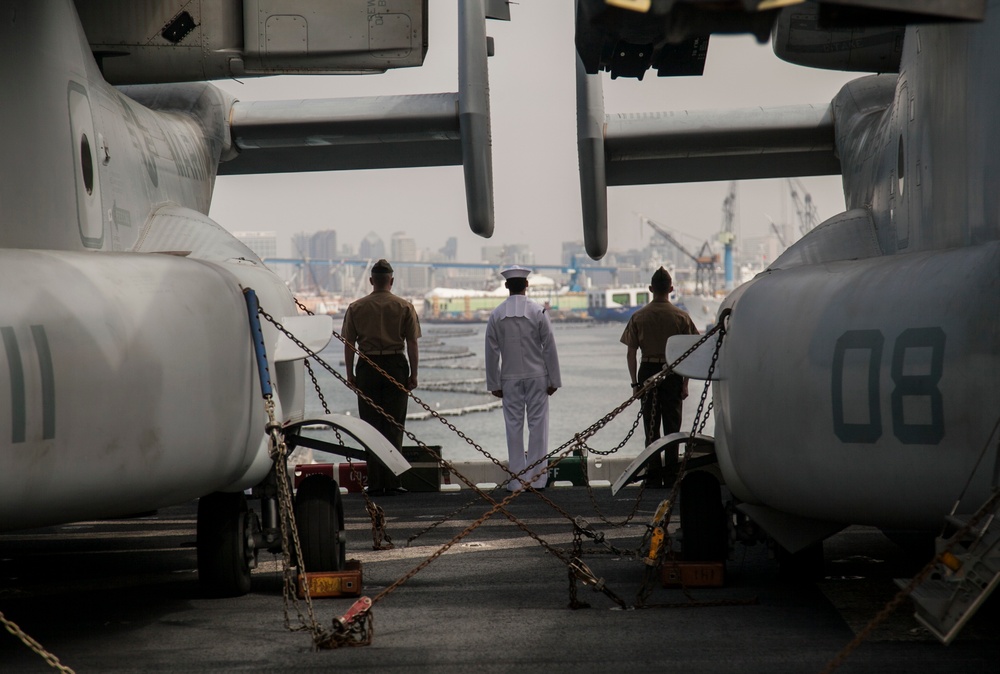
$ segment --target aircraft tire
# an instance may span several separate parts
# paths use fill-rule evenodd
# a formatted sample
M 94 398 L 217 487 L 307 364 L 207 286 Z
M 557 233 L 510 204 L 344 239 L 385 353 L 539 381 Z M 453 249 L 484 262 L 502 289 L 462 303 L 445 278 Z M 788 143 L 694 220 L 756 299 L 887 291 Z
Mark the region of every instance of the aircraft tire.
M 688 561 L 715 562 L 725 562 L 728 556 L 728 534 L 720 486 L 718 480 L 711 474 L 701 470 L 687 474 L 683 479 L 680 490 L 680 516 L 682 535 L 681 545 L 683 558 Z
M 230 597 L 246 595 L 250 590 L 250 557 L 254 552 L 247 548 L 251 518 L 246 498 L 242 492 L 232 493 L 215 492 L 199 499 L 197 522 L 197 554 L 199 581 L 208 595 L 219 597 Z
M 303 565 L 306 572 L 332 572 L 344 570 L 346 561 L 346 549 L 344 538 L 344 518 L 343 507 L 337 483 L 328 476 L 316 474 L 305 478 L 299 485 L 295 500 L 295 515 L 302 551 Z

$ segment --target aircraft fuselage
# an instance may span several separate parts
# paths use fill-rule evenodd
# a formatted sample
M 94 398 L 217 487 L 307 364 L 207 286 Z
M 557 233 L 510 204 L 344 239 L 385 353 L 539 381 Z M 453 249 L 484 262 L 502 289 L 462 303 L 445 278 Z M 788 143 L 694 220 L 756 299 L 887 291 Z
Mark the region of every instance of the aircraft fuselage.
M 975 474 L 963 505 L 975 507 L 985 501 L 995 466 L 995 446 L 977 466 L 996 429 L 996 402 L 1000 400 L 996 349 L 1000 335 L 1000 242 L 973 247 L 837 262 L 766 272 L 736 294 L 722 358 L 723 381 L 717 382 L 720 456 L 728 484 L 742 500 L 817 520 L 915 529 L 936 527 L 960 496 L 967 481 Z
M 207 217 L 218 162 L 229 146 L 226 122 L 231 101 L 209 84 L 141 86 L 118 91 L 103 80 L 70 0 L 0 3 L 0 80 L 9 94 L 0 108 L 6 160 L 0 187 L 0 284 L 4 297 L 0 319 L 0 530 L 145 511 L 218 491 L 239 491 L 259 483 L 271 467 L 264 430 L 267 421 L 256 372 L 242 288 L 254 287 L 264 308 L 279 318 L 296 313 L 287 289 L 250 251 Z M 279 396 L 278 421 L 302 415 L 302 369 L 291 362 L 270 365 Z M 264 326 L 269 347 L 278 339 L 274 327 Z
M 1000 56 L 1000 7 L 994 1 L 983 24 L 918 25 L 907 29 L 899 75 L 870 76 L 848 84 L 832 103 L 848 210 L 816 228 L 725 302 L 732 311 L 717 390 L 719 455 L 726 481 L 742 501 L 798 518 L 835 524 L 860 523 L 892 528 L 935 529 L 960 498 L 959 512 L 972 512 L 984 502 L 997 478 L 997 425 L 1000 415 L 1000 194 L 995 186 L 1000 175 L 1000 133 L 996 121 L 1000 106 L 1000 73 L 993 65 Z

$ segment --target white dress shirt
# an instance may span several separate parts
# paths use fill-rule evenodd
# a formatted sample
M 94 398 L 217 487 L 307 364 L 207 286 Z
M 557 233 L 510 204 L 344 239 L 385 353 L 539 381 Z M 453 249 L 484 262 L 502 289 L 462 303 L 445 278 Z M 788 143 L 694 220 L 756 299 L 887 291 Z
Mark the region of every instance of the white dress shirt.
M 523 295 L 517 294 L 509 297 L 491 313 L 486 330 L 486 347 L 485 351 L 487 390 L 491 391 L 502 390 L 502 381 L 542 377 L 547 377 L 547 387 L 561 388 L 561 380 L 557 352 L 551 326 L 543 308 Z

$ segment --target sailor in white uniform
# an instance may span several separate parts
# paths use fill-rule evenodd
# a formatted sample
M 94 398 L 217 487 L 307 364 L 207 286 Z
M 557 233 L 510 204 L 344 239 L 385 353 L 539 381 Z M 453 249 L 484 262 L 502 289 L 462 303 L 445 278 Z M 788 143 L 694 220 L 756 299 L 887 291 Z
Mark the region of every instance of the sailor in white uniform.
M 510 471 L 518 476 L 529 466 L 539 464 L 516 480 L 512 479 L 507 483 L 507 490 L 516 491 L 528 484 L 537 489 L 545 487 L 547 479 L 547 460 L 543 460 L 548 448 L 548 399 L 561 385 L 557 351 L 550 323 L 543 307 L 525 296 L 530 269 L 515 265 L 502 270 L 510 296 L 492 312 L 487 324 L 485 350 L 487 388 L 494 396 L 502 398 Z M 529 438 L 526 453 L 524 442 L 525 417 L 527 421 Z

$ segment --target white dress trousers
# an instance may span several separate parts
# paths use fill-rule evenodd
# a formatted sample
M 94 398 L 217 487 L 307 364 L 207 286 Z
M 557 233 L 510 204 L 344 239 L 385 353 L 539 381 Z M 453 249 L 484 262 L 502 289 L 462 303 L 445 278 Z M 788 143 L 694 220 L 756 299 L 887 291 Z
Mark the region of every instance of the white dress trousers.
M 548 461 L 544 460 L 548 446 L 548 423 L 549 403 L 547 376 L 503 381 L 503 405 L 510 471 L 515 475 L 520 475 L 520 481 L 510 480 L 507 489 L 515 491 L 523 487 L 521 481 L 535 488 L 546 487 Z M 525 420 L 528 428 L 528 445 L 525 453 L 524 432 Z M 529 472 L 524 472 L 528 466 L 534 466 Z
M 537 462 L 537 466 L 517 480 L 509 480 L 507 487 L 511 492 L 522 488 L 521 480 L 536 488 L 545 487 L 547 479 L 547 462 L 549 397 L 546 389 L 561 387 L 559 363 L 551 327 L 543 308 L 523 295 L 513 295 L 492 312 L 486 328 L 486 367 L 487 389 L 491 391 L 501 390 L 510 469 L 516 476 Z M 528 446 L 525 452 L 524 433 L 525 420 L 528 427 Z

